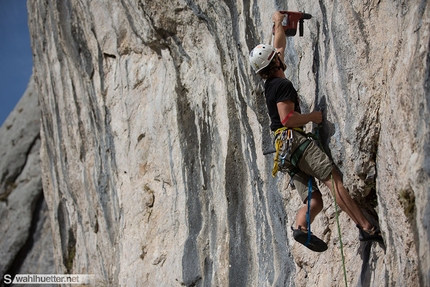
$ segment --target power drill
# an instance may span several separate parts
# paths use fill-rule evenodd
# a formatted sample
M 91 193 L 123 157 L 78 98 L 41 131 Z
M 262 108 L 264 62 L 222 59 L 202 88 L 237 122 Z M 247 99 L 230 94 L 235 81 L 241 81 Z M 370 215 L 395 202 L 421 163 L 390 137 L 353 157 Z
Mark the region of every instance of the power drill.
M 286 36 L 295 36 L 297 31 L 297 24 L 299 24 L 299 35 L 303 37 L 303 29 L 304 19 L 311 19 L 313 15 L 301 12 L 283 11 L 279 11 L 280 13 L 285 14 L 285 17 L 282 23 L 283 28 Z M 274 33 L 274 26 L 273 28 L 273 35 Z

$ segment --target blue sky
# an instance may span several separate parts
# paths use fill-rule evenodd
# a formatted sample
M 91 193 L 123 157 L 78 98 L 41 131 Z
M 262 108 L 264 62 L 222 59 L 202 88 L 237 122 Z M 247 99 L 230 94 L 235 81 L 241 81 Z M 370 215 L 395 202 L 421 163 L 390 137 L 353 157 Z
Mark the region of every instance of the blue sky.
M 0 0 L 0 125 L 2 125 L 7 117 L 13 109 L 25 91 L 32 72 L 32 56 L 28 26 L 27 20 L 28 20 L 26 4 L 27 0 Z

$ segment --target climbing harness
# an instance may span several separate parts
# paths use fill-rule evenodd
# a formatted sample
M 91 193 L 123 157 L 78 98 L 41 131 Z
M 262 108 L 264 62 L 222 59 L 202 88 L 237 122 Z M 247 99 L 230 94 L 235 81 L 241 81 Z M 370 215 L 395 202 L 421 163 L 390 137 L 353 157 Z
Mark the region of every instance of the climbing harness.
M 289 128 L 283 127 L 276 130 L 274 134 L 275 136 L 275 151 L 274 165 L 272 171 L 272 176 L 275 177 L 278 171 L 287 172 L 292 178 L 298 171 L 299 173 L 298 164 L 306 149 L 313 139 L 316 139 L 315 135 L 311 133 L 306 133 L 300 128 Z M 299 133 L 308 138 L 304 142 L 299 145 L 293 152 L 291 152 L 293 140 L 293 130 Z M 287 159 L 293 166 L 294 168 L 290 170 L 286 170 L 286 163 Z M 288 155 L 290 158 L 288 160 Z

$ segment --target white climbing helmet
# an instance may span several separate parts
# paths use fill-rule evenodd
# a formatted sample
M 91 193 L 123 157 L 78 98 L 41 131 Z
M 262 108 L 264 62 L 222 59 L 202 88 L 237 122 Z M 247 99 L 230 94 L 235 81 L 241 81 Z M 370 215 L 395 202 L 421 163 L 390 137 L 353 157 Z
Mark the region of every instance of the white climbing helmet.
M 250 62 L 252 67 L 255 71 L 257 73 L 263 69 L 263 68 L 267 67 L 273 58 L 276 54 L 277 51 L 273 46 L 264 44 L 260 44 L 257 46 L 250 52 L 249 59 Z

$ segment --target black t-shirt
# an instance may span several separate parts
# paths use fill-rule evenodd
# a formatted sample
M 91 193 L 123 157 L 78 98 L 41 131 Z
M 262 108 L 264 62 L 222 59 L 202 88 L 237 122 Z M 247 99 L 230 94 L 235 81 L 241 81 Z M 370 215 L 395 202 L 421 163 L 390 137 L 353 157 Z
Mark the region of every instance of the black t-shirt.
M 279 128 L 283 127 L 278 111 L 277 107 L 277 103 L 288 100 L 292 101 L 295 105 L 294 111 L 301 113 L 298 98 L 297 92 L 290 80 L 283 78 L 272 78 L 266 80 L 264 84 L 266 102 L 270 118 L 271 118 L 271 123 L 270 127 L 273 132 Z

